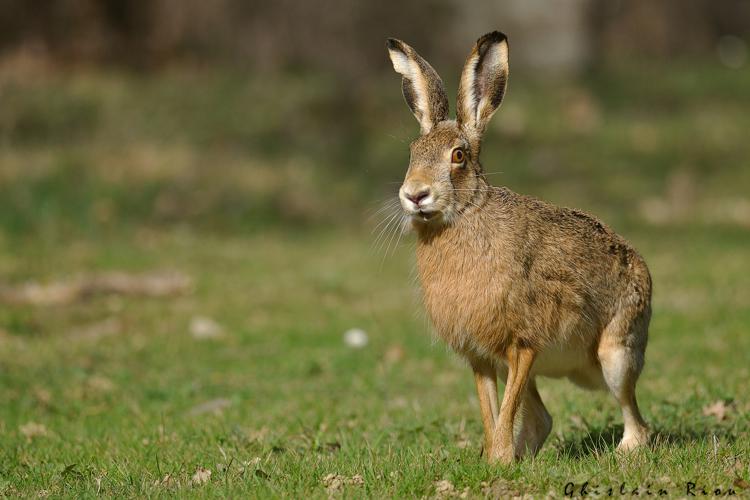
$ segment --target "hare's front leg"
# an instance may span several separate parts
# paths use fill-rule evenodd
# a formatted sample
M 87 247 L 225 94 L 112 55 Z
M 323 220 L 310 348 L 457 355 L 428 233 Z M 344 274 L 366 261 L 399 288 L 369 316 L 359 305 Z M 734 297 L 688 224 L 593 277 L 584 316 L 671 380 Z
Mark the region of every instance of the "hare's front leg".
M 506 464 L 511 464 L 517 455 L 514 447 L 513 428 L 516 415 L 525 391 L 530 371 L 536 354 L 531 348 L 514 345 L 508 349 L 507 356 L 508 374 L 504 394 L 494 432 L 493 442 L 488 455 L 490 462 L 500 462 Z
M 491 447 L 498 413 L 498 398 L 496 370 L 492 363 L 485 360 L 472 360 L 471 363 L 474 374 L 477 391 L 484 430 L 484 443 L 483 447 L 484 453 L 488 454 Z

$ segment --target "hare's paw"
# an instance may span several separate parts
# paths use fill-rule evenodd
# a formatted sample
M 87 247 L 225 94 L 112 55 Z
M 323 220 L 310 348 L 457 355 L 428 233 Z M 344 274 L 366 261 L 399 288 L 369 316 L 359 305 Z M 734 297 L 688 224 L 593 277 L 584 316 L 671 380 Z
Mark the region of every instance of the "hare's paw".
M 516 456 L 515 449 L 512 440 L 509 441 L 505 440 L 500 440 L 500 442 L 494 442 L 487 455 L 488 461 L 493 464 L 497 464 L 508 465 L 514 462 L 517 457 Z
M 625 434 L 617 447 L 617 452 L 629 452 L 648 444 L 650 439 L 650 434 L 647 428 L 642 428 L 630 434 Z
M 488 459 L 491 464 L 509 465 L 513 463 L 517 458 L 514 451 L 512 447 L 506 448 L 500 450 L 495 453 L 489 455 Z

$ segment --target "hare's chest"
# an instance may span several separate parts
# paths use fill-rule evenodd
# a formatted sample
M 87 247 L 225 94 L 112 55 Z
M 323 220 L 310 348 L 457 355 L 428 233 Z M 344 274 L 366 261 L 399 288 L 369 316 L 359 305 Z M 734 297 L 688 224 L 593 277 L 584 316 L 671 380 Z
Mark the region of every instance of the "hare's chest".
M 504 343 L 506 327 L 505 322 L 507 316 L 503 312 L 507 287 L 502 273 L 489 272 L 486 266 L 482 268 L 459 259 L 444 258 L 439 262 L 419 262 L 420 278 L 425 308 L 438 335 L 455 350 L 460 353 L 468 354 L 472 352 L 483 353 L 498 352 Z

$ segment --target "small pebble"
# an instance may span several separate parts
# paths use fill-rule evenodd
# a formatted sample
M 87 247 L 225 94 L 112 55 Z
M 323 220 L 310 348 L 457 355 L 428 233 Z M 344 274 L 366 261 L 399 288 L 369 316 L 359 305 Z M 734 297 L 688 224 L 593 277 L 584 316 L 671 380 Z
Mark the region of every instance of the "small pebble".
M 193 338 L 200 340 L 219 338 L 223 336 L 223 329 L 218 323 L 209 317 L 201 316 L 195 316 L 190 323 L 190 332 Z
M 368 343 L 368 337 L 367 333 L 363 330 L 358 328 L 353 328 L 348 330 L 344 334 L 344 341 L 347 346 L 358 349 L 365 347 Z

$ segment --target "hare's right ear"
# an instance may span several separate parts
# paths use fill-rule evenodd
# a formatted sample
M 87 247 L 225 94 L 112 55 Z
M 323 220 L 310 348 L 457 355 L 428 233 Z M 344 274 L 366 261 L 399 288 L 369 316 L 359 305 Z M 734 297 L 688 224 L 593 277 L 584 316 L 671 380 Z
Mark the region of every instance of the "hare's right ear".
M 509 73 L 507 36 L 500 32 L 496 31 L 486 34 L 478 39 L 466 62 L 460 79 L 457 103 L 457 123 L 469 133 L 479 139 L 484 131 L 488 122 L 501 103 L 505 93 Z
M 442 80 L 437 73 L 415 50 L 405 43 L 397 39 L 389 38 L 386 45 L 395 71 L 402 75 L 402 91 L 407 104 L 419 122 L 422 134 L 426 134 L 439 122 L 447 118 L 449 108 L 447 96 Z

